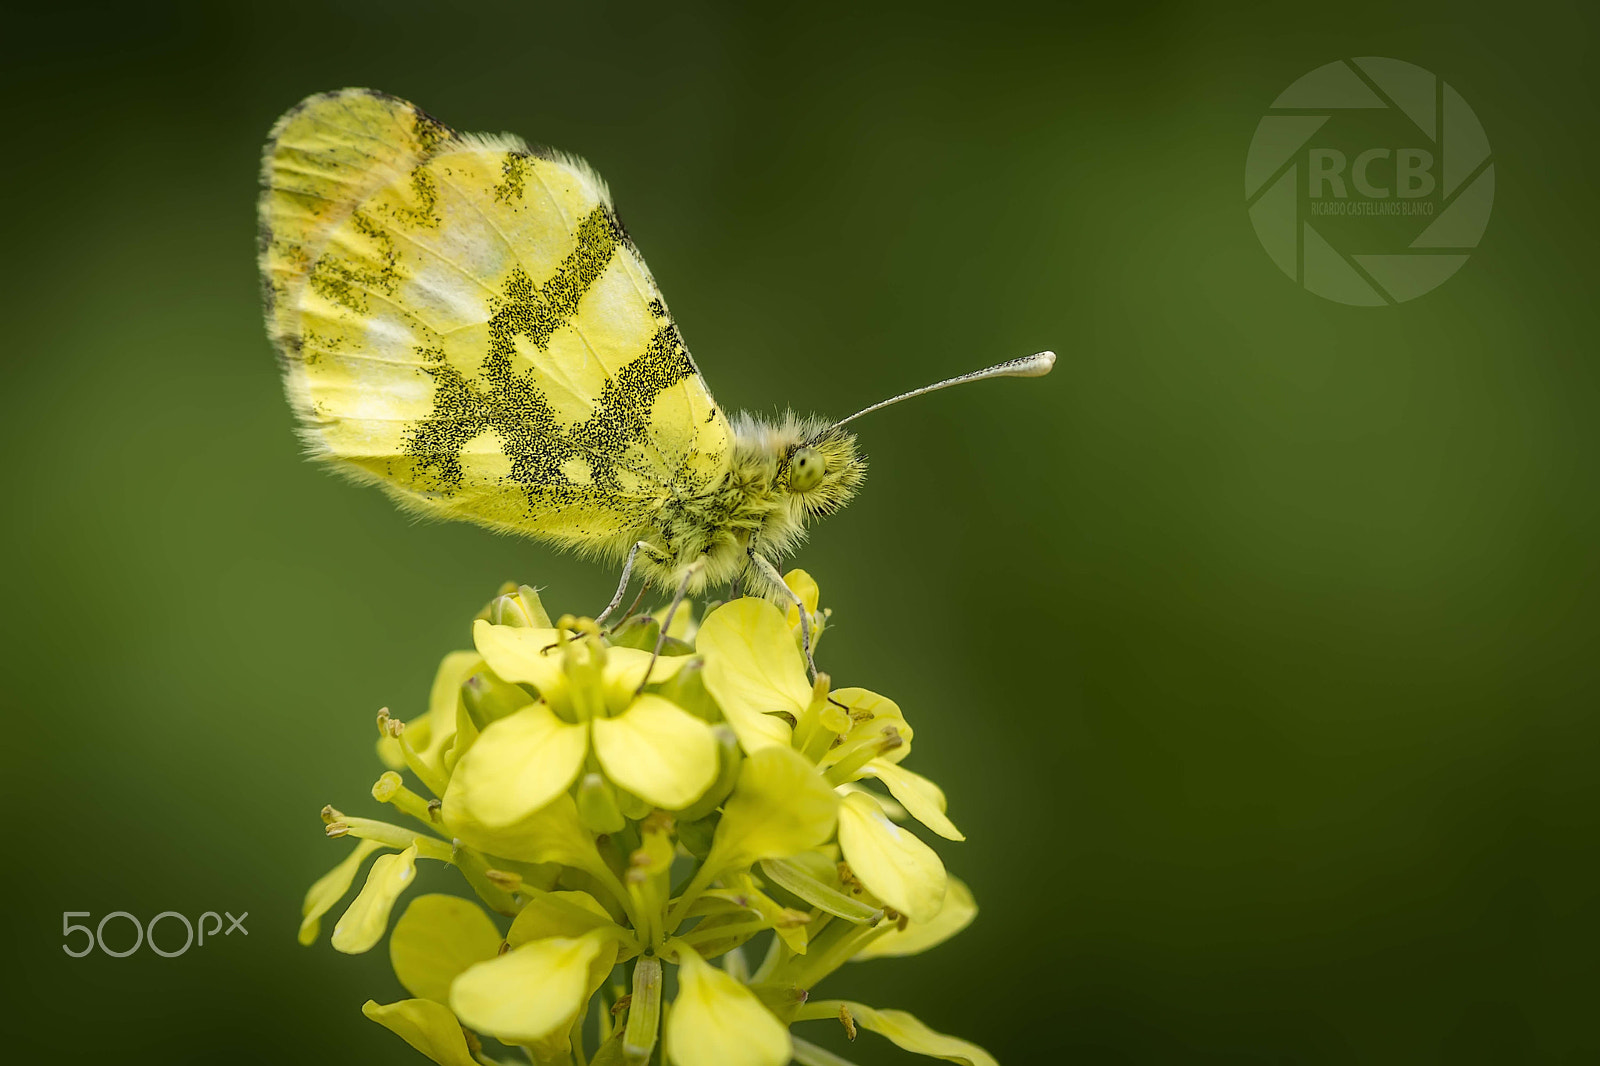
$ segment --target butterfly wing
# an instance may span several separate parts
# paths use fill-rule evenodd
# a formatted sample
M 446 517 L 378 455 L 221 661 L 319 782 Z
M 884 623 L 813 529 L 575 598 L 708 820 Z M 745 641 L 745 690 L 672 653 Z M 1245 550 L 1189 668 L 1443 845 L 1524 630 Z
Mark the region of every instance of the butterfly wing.
M 459 135 L 404 101 L 366 90 L 346 90 L 310 98 L 279 121 L 265 152 L 261 258 L 269 330 L 280 352 L 288 393 L 311 451 L 359 480 L 374 482 L 418 514 L 461 519 L 592 550 L 618 551 L 676 495 L 704 489 L 727 470 L 731 432 L 688 352 L 650 274 L 618 219 L 603 183 L 582 161 L 527 146 L 514 138 Z

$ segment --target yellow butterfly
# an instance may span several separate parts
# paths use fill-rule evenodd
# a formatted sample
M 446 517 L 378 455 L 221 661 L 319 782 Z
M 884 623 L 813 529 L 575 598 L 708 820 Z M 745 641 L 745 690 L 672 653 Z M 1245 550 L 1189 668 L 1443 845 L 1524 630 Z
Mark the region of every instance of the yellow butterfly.
M 310 452 L 358 480 L 376 484 L 414 514 L 468 520 L 614 561 L 626 560 L 622 582 L 601 620 L 620 603 L 636 560 L 651 583 L 682 596 L 712 583 L 742 582 L 793 599 L 773 564 L 803 539 L 807 522 L 843 507 L 861 484 L 866 469 L 846 422 L 901 399 L 972 379 L 1047 374 L 1055 358 L 1048 351 L 907 393 L 836 423 L 787 415 L 773 424 L 742 415 L 731 422 L 712 397 L 644 261 L 624 228 L 601 178 L 581 160 L 505 136 L 458 134 L 408 102 L 371 90 L 349 89 L 309 97 L 278 120 L 264 153 L 260 254 L 268 330 L 280 354 L 287 392 Z

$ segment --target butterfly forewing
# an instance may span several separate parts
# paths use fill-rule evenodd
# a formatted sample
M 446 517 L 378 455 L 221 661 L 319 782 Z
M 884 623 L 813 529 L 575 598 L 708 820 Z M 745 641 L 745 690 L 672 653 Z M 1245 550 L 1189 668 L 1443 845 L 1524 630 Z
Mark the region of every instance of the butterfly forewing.
M 723 475 L 731 434 L 684 345 L 647 268 L 623 229 L 600 179 L 580 161 L 528 148 L 515 139 L 456 135 L 407 103 L 360 89 L 314 97 L 282 119 L 267 150 L 262 265 L 268 291 L 268 321 L 284 359 L 289 392 L 313 451 L 361 479 L 375 481 L 412 509 L 595 548 L 639 528 L 673 493 L 693 493 Z

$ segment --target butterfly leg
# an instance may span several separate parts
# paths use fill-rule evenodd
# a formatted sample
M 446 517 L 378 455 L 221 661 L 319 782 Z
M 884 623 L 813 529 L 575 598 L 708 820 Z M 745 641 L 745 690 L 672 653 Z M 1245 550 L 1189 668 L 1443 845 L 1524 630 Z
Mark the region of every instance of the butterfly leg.
M 597 625 L 603 624 L 605 620 L 620 604 L 631 580 L 631 576 L 636 557 L 641 550 L 647 550 L 654 554 L 654 549 L 647 542 L 639 541 L 630 550 L 626 558 L 619 584 L 615 594 L 609 604 L 595 619 Z
M 812 628 L 810 615 L 804 603 L 797 593 L 789 587 L 774 564 L 762 556 L 751 551 L 750 558 L 757 569 L 797 608 L 801 624 L 803 651 L 813 682 L 817 679 L 818 672 L 813 656 Z
M 704 559 L 698 559 L 686 567 L 663 619 L 650 663 L 634 695 L 638 695 L 648 683 L 656 661 L 660 655 L 668 636 L 668 631 L 676 612 L 686 595 L 688 586 L 695 575 L 705 567 Z

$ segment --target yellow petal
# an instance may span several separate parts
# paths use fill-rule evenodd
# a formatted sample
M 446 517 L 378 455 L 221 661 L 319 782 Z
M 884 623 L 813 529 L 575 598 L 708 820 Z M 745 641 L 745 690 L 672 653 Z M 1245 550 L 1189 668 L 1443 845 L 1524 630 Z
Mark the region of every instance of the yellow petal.
M 943 791 L 929 779 L 882 759 L 874 759 L 866 764 L 864 772 L 877 777 L 910 815 L 934 832 L 947 839 L 960 841 L 966 839 L 945 814 L 946 800 Z
M 406 769 L 404 753 L 397 739 L 388 735 L 379 737 L 375 744 L 379 760 L 386 768 L 397 771 Z
M 789 748 L 794 728 L 786 720 L 775 715 L 754 712 L 744 703 L 721 704 L 724 718 L 733 731 L 741 747 L 748 753 L 768 747 Z
M 456 979 L 450 990 L 450 1006 L 464 1025 L 506 1042 L 529 1043 L 565 1031 L 590 997 L 591 965 L 614 955 L 614 944 L 599 932 L 575 939 L 555 938 L 531 942 L 495 958 L 470 967 Z
M 474 623 L 473 634 L 475 646 L 497 676 L 508 682 L 531 684 L 548 697 L 551 691 L 564 688 L 566 683 L 562 654 L 558 649 L 561 634 L 555 629 L 536 629 L 492 624 L 480 618 Z
M 769 747 L 758 750 L 743 761 L 739 777 L 717 826 L 707 865 L 717 869 L 744 866 L 762 859 L 788 857 L 822 844 L 832 836 L 840 804 L 839 798 L 814 766 L 802 756 L 788 747 Z
M 852 793 L 844 798 L 839 811 L 838 838 L 842 853 L 856 877 L 879 899 L 915 922 L 928 922 L 938 914 L 946 893 L 947 876 L 939 856 L 907 829 L 892 823 L 874 798 L 864 793 Z
M 683 655 L 654 657 L 651 652 L 629 647 L 613 647 L 606 650 L 602 678 L 610 696 L 620 703 L 625 703 L 642 685 L 648 668 L 650 684 L 658 683 L 672 678 L 692 657 Z
M 424 719 L 428 727 L 425 737 L 418 737 L 415 732 L 418 722 L 407 723 L 407 738 L 422 759 L 444 771 L 443 752 L 454 736 L 462 683 L 485 666 L 482 656 L 474 651 L 456 651 L 445 656 L 437 671 L 431 688 L 428 713 Z
M 478 823 L 490 828 L 507 826 L 544 807 L 574 782 L 589 747 L 587 726 L 564 722 L 541 702 L 490 724 L 456 766 L 444 798 L 447 804 L 469 812 Z M 530 630 L 517 629 L 510 632 L 526 634 Z
M 400 983 L 414 996 L 444 1004 L 448 1002 L 449 985 L 462 972 L 475 963 L 494 958 L 498 952 L 502 937 L 493 922 L 478 905 L 464 898 L 442 894 L 425 894 L 413 899 L 397 923 L 389 942 L 391 964 Z
M 331 937 L 331 945 L 341 952 L 353 954 L 366 952 L 383 937 L 391 910 L 399 895 L 414 879 L 417 848 L 414 844 L 401 852 L 382 856 L 375 860 L 362 890 L 336 924 Z
M 891 819 L 898 822 L 908 818 L 909 814 L 903 806 L 891 797 L 886 797 L 855 782 L 847 782 L 836 787 L 841 794 L 848 794 L 852 792 L 863 792 L 873 796 Z
M 696 647 L 705 660 L 703 681 L 748 753 L 769 746 L 788 746 L 792 727 L 774 715 L 783 713 L 797 719 L 810 703 L 812 692 L 800 653 L 779 609 L 764 600 L 745 598 L 724 604 L 708 616 L 698 632 Z
M 614 925 L 609 913 L 591 894 L 581 891 L 565 890 L 538 894 L 530 898 L 516 916 L 506 937 L 507 942 L 516 947 L 532 941 L 557 937 L 576 939 L 596 929 Z
M 484 660 L 478 652 L 469 649 L 448 653 L 442 660 L 431 685 L 429 701 L 429 716 L 445 726 L 453 723 L 462 685 L 469 677 L 483 668 Z
M 976 916 L 978 909 L 969 888 L 958 879 L 950 877 L 948 891 L 943 906 L 933 919 L 924 923 L 911 922 L 904 930 L 895 929 L 870 941 L 866 947 L 854 956 L 856 960 L 883 957 L 897 957 L 918 954 L 940 944 L 965 929 Z
M 999 1066 L 993 1056 L 975 1044 L 932 1030 L 908 1012 L 897 1010 L 879 1010 L 854 1002 L 845 1002 L 858 1025 L 884 1036 L 903 1049 L 922 1055 L 937 1058 L 967 1066 Z
M 846 750 L 846 745 L 865 738 L 881 736 L 886 725 L 892 725 L 901 740 L 901 745 L 877 757 L 885 762 L 898 763 L 910 753 L 914 731 L 895 702 L 877 693 L 862 688 L 851 687 L 833 690 L 830 694 L 831 701 L 844 707 L 855 723 L 843 741 L 831 751 L 836 752 Z M 834 760 L 831 753 L 820 761 L 829 766 Z
M 441 1066 L 478 1066 L 468 1049 L 460 1024 L 450 1010 L 438 1003 L 425 999 L 411 999 L 383 1005 L 369 999 L 362 1008 L 365 1016 L 397 1034 L 411 1046 Z
M 341 899 L 349 889 L 362 862 L 375 851 L 383 846 L 380 842 L 362 839 L 348 856 L 311 886 L 305 897 L 302 908 L 303 919 L 299 929 L 298 941 L 307 946 L 315 941 L 320 930 L 320 918 Z
M 597 718 L 592 723 L 595 752 L 608 777 L 652 805 L 668 810 L 680 810 L 697 800 L 715 780 L 719 767 L 718 747 L 710 726 L 660 696 L 644 693 L 621 714 L 611 718 Z
M 808 572 L 802 569 L 796 568 L 784 575 L 784 582 L 800 599 L 809 615 L 816 615 L 820 600 L 820 591 L 816 582 Z M 787 621 L 791 628 L 798 627 L 800 623 L 799 608 L 791 603 L 786 612 Z
M 707 963 L 687 947 L 680 949 L 679 991 L 670 1011 L 665 1048 L 674 1066 L 783 1066 L 790 1061 L 792 1048 L 787 1027 L 768 1011 L 748 988 L 725 972 Z
M 692 643 L 696 627 L 693 604 L 685 600 L 678 608 L 666 630 L 668 637 Z M 666 620 L 669 605 L 665 605 L 650 613 L 652 617 L 659 625 Z
M 453 803 L 451 792 L 447 793 L 441 813 L 450 834 L 469 847 L 507 858 L 529 863 L 555 863 L 592 871 L 601 863 L 594 839 L 582 826 L 574 802 L 568 794 L 562 793 L 542 809 L 507 826 L 486 826 L 474 818 L 470 809 Z

